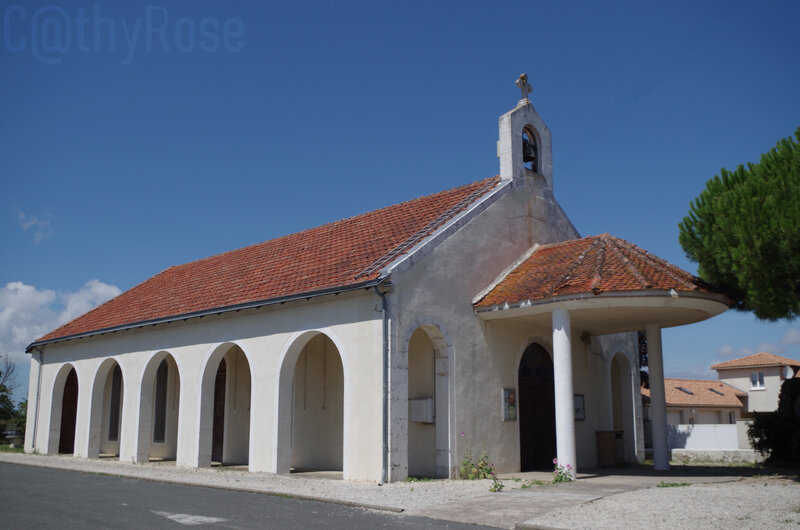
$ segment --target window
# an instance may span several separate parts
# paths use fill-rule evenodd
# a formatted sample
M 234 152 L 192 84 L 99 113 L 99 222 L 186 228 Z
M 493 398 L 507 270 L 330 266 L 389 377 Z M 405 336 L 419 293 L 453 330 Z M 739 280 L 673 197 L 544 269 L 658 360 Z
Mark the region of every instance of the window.
M 109 420 L 108 441 L 118 441 L 119 433 L 122 377 L 120 366 L 116 365 L 113 370 L 112 375 L 111 398 L 110 405 Z
M 765 389 L 764 380 L 764 372 L 751 372 L 750 377 L 751 385 L 751 389 Z
M 158 443 L 164 443 L 165 439 L 167 404 L 167 386 L 168 366 L 166 360 L 163 360 L 159 366 L 156 376 L 155 395 L 153 442 Z

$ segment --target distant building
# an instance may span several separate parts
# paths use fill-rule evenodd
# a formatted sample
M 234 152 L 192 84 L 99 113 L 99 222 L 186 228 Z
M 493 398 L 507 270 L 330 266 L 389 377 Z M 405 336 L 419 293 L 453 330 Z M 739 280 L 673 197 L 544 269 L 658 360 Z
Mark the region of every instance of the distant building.
M 730 385 L 719 381 L 669 378 L 664 378 L 665 384 L 667 419 L 668 425 L 687 424 L 691 425 L 702 424 L 735 424 L 736 420 L 740 418 L 744 403 L 747 398 L 747 393 L 737 389 Z M 649 420 L 650 389 L 642 388 L 643 402 L 645 406 L 645 418 Z
M 762 352 L 713 365 L 710 369 L 717 370 L 719 380 L 747 393 L 747 397 L 744 410 L 745 413 L 777 410 L 780 388 L 784 380 L 800 375 L 800 361 L 769 353 Z

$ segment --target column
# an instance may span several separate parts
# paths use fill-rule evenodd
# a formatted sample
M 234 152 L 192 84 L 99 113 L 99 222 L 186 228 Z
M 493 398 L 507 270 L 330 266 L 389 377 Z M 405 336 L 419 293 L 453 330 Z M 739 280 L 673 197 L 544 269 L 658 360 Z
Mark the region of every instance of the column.
M 648 351 L 648 365 L 651 399 L 651 412 L 653 444 L 654 470 L 669 470 L 669 453 L 667 443 L 667 432 L 665 390 L 663 370 L 663 359 L 660 327 L 654 324 L 649 324 L 645 327 Z
M 555 309 L 552 314 L 553 342 L 555 410 L 557 455 L 559 465 L 564 466 L 570 465 L 572 469 L 572 476 L 575 477 L 576 469 L 576 456 L 572 367 L 571 335 L 569 313 L 563 309 Z

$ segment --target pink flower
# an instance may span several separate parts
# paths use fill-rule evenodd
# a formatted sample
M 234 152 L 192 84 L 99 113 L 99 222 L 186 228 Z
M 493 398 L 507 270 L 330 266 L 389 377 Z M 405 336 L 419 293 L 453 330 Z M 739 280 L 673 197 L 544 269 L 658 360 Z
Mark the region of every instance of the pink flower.
M 558 464 L 558 462 L 557 458 L 554 458 L 553 460 L 553 464 L 556 465 Z

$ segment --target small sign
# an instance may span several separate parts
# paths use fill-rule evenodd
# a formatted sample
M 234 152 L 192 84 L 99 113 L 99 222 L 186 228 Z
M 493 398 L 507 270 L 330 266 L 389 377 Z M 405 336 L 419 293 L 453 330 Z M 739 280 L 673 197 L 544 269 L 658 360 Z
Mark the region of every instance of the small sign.
M 516 421 L 516 390 L 512 388 L 503 388 L 503 421 Z
M 585 420 L 585 408 L 584 395 L 574 395 L 574 417 L 575 421 L 581 421 Z

